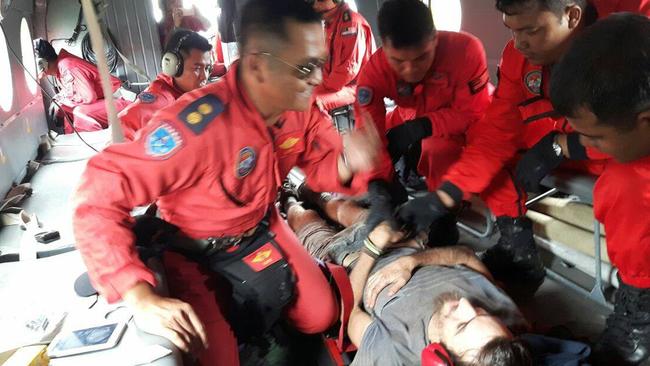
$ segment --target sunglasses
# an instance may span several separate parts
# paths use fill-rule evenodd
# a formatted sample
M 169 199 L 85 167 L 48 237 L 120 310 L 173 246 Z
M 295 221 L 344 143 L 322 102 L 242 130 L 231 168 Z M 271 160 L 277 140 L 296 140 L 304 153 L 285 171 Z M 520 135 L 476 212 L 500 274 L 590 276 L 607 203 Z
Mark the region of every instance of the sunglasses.
M 253 53 L 253 55 L 262 55 L 270 57 L 294 69 L 296 72 L 295 76 L 301 80 L 305 80 L 311 78 L 315 74 L 316 70 L 322 70 L 322 69 L 326 61 L 320 59 L 314 62 L 310 62 L 303 65 L 299 65 L 293 64 L 283 59 L 268 52 L 260 52 L 256 53 Z

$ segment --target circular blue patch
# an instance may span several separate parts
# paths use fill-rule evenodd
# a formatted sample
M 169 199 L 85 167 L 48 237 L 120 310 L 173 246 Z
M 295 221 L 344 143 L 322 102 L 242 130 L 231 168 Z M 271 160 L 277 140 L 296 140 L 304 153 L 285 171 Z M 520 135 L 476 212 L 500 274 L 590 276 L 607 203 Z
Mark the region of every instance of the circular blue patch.
M 146 153 L 150 156 L 157 158 L 164 158 L 170 156 L 172 152 L 182 145 L 182 141 L 180 135 L 173 127 L 168 124 L 164 123 L 148 135 L 145 141 L 146 147 Z
M 153 94 L 149 92 L 143 92 L 139 94 L 138 97 L 142 103 L 147 104 L 153 103 L 156 99 L 157 97 Z
M 372 100 L 373 94 L 373 93 L 372 89 L 368 87 L 359 87 L 357 90 L 357 100 L 361 106 L 369 105 Z
M 254 168 L 256 164 L 256 154 L 252 147 L 244 147 L 239 151 L 236 167 L 236 174 L 237 178 L 242 178 L 247 176 Z

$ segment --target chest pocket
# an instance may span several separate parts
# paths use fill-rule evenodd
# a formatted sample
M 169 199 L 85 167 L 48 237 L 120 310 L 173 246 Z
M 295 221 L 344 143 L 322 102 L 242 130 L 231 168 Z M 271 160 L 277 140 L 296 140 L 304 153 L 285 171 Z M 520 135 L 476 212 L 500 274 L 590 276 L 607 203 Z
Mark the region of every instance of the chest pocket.
M 272 148 L 270 145 L 257 146 L 253 145 L 240 146 L 229 159 L 225 161 L 221 172 L 217 173 L 216 178 L 218 189 L 221 190 L 226 199 L 236 206 L 245 207 L 253 204 L 266 203 L 267 198 L 269 191 L 269 187 L 273 187 L 275 174 L 275 169 Z
M 523 120 L 525 131 L 525 147 L 529 148 L 536 143 L 543 137 L 552 131 L 564 131 L 567 125 L 566 120 L 557 112 L 553 108 L 549 100 L 541 96 L 536 96 L 525 101 L 518 106 Z
M 418 114 L 422 114 L 442 108 L 450 107 L 454 96 L 454 87 L 449 79 L 447 74 L 439 73 L 435 73 L 424 83 L 422 92 L 415 95 L 419 98 L 418 109 Z

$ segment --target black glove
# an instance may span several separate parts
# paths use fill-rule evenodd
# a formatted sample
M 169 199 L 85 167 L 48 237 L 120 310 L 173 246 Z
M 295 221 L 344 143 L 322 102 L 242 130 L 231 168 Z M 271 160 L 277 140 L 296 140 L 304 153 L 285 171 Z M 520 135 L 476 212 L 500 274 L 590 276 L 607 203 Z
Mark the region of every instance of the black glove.
M 556 132 L 551 132 L 543 138 L 523 155 L 516 167 L 516 181 L 523 186 L 527 192 L 537 193 L 541 191 L 539 184 L 543 178 L 560 165 L 564 158 L 561 148 L 555 142 Z
M 365 222 L 365 228 L 367 233 L 369 233 L 380 224 L 385 221 L 388 222 L 393 229 L 399 228 L 394 217 L 395 200 L 393 191 L 398 191 L 397 187 L 391 187 L 391 183 L 381 180 L 374 180 L 369 183 L 368 190 L 368 197 L 370 204 L 368 215 Z
M 430 120 L 424 116 L 416 119 L 406 121 L 402 124 L 392 128 L 386 132 L 386 136 L 388 140 L 388 150 L 391 157 L 394 162 L 407 153 L 412 145 L 418 143 L 423 139 L 432 135 L 432 128 Z
M 398 220 L 411 228 L 416 234 L 423 231 L 428 232 L 430 226 L 436 221 L 446 215 L 450 212 L 442 202 L 436 192 L 417 193 L 413 199 L 405 203 L 398 208 L 397 215 Z

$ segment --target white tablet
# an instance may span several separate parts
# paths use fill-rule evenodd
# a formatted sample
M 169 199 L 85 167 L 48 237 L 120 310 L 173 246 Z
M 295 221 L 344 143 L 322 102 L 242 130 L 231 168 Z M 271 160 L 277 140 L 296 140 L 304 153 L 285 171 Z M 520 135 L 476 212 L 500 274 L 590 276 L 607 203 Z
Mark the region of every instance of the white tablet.
M 117 322 L 99 325 L 92 327 L 59 333 L 50 344 L 48 348 L 48 353 L 49 357 L 60 357 L 107 349 L 114 347 L 120 339 L 126 327 L 126 322 Z

